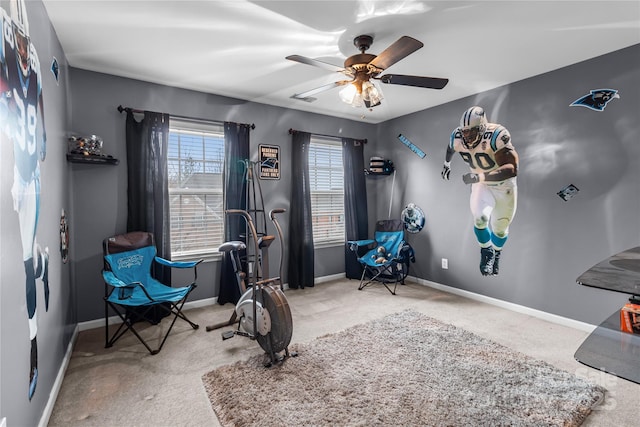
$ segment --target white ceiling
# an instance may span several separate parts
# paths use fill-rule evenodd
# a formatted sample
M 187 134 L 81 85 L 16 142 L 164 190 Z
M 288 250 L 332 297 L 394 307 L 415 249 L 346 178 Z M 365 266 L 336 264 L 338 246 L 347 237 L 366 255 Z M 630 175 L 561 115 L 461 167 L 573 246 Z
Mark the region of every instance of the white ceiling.
M 69 62 L 73 67 L 278 106 L 376 123 L 428 108 L 640 43 L 640 1 L 375 1 L 369 0 L 335 1 L 210 1 L 44 0 L 44 4 Z M 404 34 L 424 42 L 423 48 L 388 68 L 388 73 L 450 78 L 449 84 L 442 90 L 380 84 L 385 98 L 381 105 L 370 110 L 352 107 L 341 102 L 336 88 L 316 95 L 313 103 L 292 99 L 292 95 L 345 78 L 342 74 L 286 60 L 286 56 L 296 54 L 341 66 L 345 58 L 357 53 L 352 39 L 361 34 L 373 35 L 374 41 L 367 53 L 378 54 Z

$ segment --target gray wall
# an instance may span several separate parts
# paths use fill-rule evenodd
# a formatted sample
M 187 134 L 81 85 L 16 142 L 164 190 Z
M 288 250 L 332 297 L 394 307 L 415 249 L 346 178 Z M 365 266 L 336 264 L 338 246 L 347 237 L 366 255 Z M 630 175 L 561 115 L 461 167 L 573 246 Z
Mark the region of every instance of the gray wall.
M 291 147 L 291 135 L 287 134 L 290 128 L 323 134 L 370 139 L 375 138 L 376 127 L 369 124 L 264 105 L 76 69 L 71 69 L 72 131 L 82 135 L 100 135 L 104 141 L 104 150 L 121 161 L 118 166 L 71 164 L 74 200 L 73 269 L 76 275 L 79 322 L 104 317 L 101 243 L 105 237 L 126 231 L 127 199 L 125 129 L 125 115 L 116 111 L 119 105 L 211 120 L 253 123 L 257 126 L 251 133 L 251 152 L 253 160 L 257 160 L 258 144 L 280 145 L 282 170 L 280 180 L 261 180 L 266 210 L 278 207 L 289 208 Z M 214 297 L 218 294 L 219 262 L 207 262 L 198 269 L 198 286 L 190 300 Z M 341 247 L 320 249 L 316 253 L 316 277 L 344 273 L 344 253 Z M 276 245 L 271 252 L 270 272 L 278 271 L 279 249 Z M 279 218 L 285 237 L 288 236 L 288 213 Z M 177 274 L 173 281 L 177 282 L 181 279 Z
M 407 237 L 418 253 L 411 274 L 417 277 L 596 325 L 626 301 L 626 296 L 576 285 L 577 276 L 594 264 L 615 253 L 639 244 L 640 171 L 632 165 L 640 153 L 632 138 L 639 125 L 632 119 L 639 115 L 639 45 L 595 59 L 375 126 L 177 89 L 75 69 L 71 69 L 74 132 L 102 135 L 107 151 L 122 160 L 118 167 L 73 165 L 74 217 L 74 270 L 78 279 L 78 321 L 100 318 L 102 314 L 101 287 L 101 239 L 111 234 L 124 231 L 126 220 L 126 174 L 124 138 L 124 116 L 115 111 L 118 104 L 180 115 L 257 124 L 251 136 L 253 156 L 261 142 L 281 146 L 283 166 L 290 162 L 288 128 L 369 139 L 364 156 L 380 155 L 393 160 L 397 170 L 394 184 L 393 177 L 367 177 L 370 229 L 376 220 L 390 216 L 397 217 L 408 202 L 418 203 L 427 214 L 427 226 L 421 233 Z M 439 177 L 446 144 L 464 109 L 476 104 L 484 106 L 491 120 L 507 126 L 520 157 L 518 210 L 503 255 L 499 277 L 483 277 L 478 273 L 479 250 L 473 234 L 469 206 L 469 189 L 459 178 L 468 169 L 458 156 L 454 157 L 452 181 L 446 182 Z M 622 95 L 601 112 L 568 105 L 591 89 L 608 88 L 618 89 Z M 288 205 L 290 175 L 285 167 L 280 181 L 262 181 L 267 208 Z M 344 272 L 342 252 L 334 248 L 318 250 L 316 277 Z M 195 299 L 217 296 L 218 263 L 205 264 Z M 428 154 L 422 160 L 396 139 L 402 132 Z M 568 184 L 575 184 L 581 191 L 571 201 L 564 201 L 555 193 Z M 441 270 L 441 258 L 449 259 L 449 270 Z M 271 270 L 277 268 L 277 256 L 273 256 Z
M 40 163 L 41 181 L 40 213 L 36 238 L 41 247 L 49 247 L 49 268 L 50 302 L 49 310 L 45 311 L 42 281 L 37 280 L 38 354 L 39 378 L 33 399 L 28 401 L 28 389 L 30 362 L 30 344 L 25 292 L 25 272 L 22 259 L 22 248 L 17 213 L 13 209 L 12 190 L 14 161 L 13 144 L 4 134 L 0 134 L 0 365 L 0 420 L 6 416 L 7 426 L 33 426 L 38 424 L 48 400 L 76 324 L 74 295 L 70 283 L 70 268 L 61 261 L 59 227 L 62 208 L 66 210 L 73 233 L 73 219 L 70 214 L 71 200 L 68 188 L 68 170 L 66 160 L 66 132 L 68 121 L 68 71 L 65 57 L 41 2 L 26 2 L 31 39 L 39 58 L 42 79 L 47 138 L 47 155 L 45 161 Z M 50 68 L 54 56 L 60 64 L 60 79 L 57 83 Z M 9 13 L 9 1 L 0 1 L 0 6 Z
M 578 285 L 574 282 L 580 274 L 596 263 L 614 254 L 640 244 L 640 178 L 638 137 L 640 130 L 640 44 L 607 55 L 467 98 L 381 124 L 374 146 L 395 162 L 397 173 L 393 215 L 398 216 L 403 206 L 410 202 L 418 204 L 426 212 L 426 227 L 421 233 L 409 236 L 410 243 L 415 247 L 418 260 L 412 274 L 425 279 L 597 325 L 621 306 L 628 299 L 625 295 Z M 443 181 L 440 176 L 446 145 L 463 112 L 472 105 L 482 105 L 487 112 L 490 120 L 504 125 L 510 130 L 513 143 L 520 156 L 518 209 L 502 256 L 500 276 L 483 278 L 479 272 L 479 249 L 472 230 L 473 225 L 469 209 L 469 187 L 462 182 L 461 175 L 469 170 L 457 153 L 452 163 L 451 181 Z M 568 105 L 591 90 L 602 88 L 619 89 L 620 99 L 615 99 L 601 112 Z M 401 132 L 427 153 L 426 159 L 421 159 L 395 139 Z M 574 184 L 580 190 L 575 198 L 564 202 L 556 193 L 567 184 Z M 387 218 L 388 204 L 376 203 L 378 216 Z M 441 269 L 441 258 L 449 259 L 449 270 Z

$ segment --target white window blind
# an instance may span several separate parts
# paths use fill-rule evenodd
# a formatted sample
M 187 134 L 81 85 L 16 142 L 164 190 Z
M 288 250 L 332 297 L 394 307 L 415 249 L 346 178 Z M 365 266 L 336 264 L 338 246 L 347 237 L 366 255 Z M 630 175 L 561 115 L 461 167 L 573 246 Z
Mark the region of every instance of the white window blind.
M 312 135 L 309 148 L 309 170 L 311 197 L 313 236 L 315 246 L 324 246 L 344 243 L 345 238 L 344 209 L 344 177 L 342 157 L 342 144 L 339 138 L 320 137 Z
M 168 151 L 168 169 L 170 212 L 171 254 L 172 260 L 191 259 L 209 256 L 217 252 L 217 248 L 223 243 L 224 235 L 223 171 L 224 161 L 224 130 L 222 124 L 183 120 L 171 118 Z

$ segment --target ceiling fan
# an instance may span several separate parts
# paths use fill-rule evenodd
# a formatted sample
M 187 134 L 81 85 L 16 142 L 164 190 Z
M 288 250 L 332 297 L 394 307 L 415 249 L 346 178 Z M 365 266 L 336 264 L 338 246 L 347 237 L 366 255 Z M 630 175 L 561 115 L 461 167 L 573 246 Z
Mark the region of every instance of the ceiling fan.
M 394 74 L 379 75 L 386 69 L 422 47 L 423 43 L 408 36 L 403 36 L 378 55 L 365 53 L 373 43 L 373 37 L 369 35 L 359 35 L 354 40 L 354 44 L 361 53 L 348 57 L 345 61 L 343 67 L 298 55 L 289 55 L 286 59 L 340 73 L 346 76 L 350 80 L 342 80 L 315 88 L 292 96 L 292 98 L 309 101 L 313 100 L 312 96 L 337 87 L 347 86 L 340 91 L 340 98 L 345 102 L 354 106 L 363 106 L 370 108 L 380 105 L 382 97 L 381 93 L 370 80 L 377 80 L 385 84 L 390 84 L 411 86 L 434 89 L 443 89 L 450 80 L 443 78 L 428 77 Z

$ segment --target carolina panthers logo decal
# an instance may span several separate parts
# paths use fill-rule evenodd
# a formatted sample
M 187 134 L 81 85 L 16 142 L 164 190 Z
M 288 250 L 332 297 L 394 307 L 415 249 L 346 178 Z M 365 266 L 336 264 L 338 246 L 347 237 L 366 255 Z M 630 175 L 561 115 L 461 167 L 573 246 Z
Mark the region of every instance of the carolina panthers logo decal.
M 615 98 L 620 98 L 617 90 L 609 89 L 598 89 L 596 90 L 591 90 L 589 94 L 583 96 L 569 105 L 572 106 L 579 106 L 586 107 L 592 110 L 597 111 L 603 111 L 604 109 L 611 100 Z

